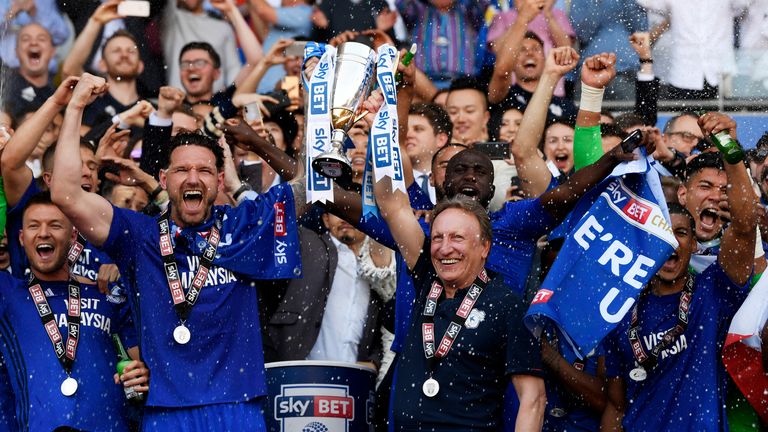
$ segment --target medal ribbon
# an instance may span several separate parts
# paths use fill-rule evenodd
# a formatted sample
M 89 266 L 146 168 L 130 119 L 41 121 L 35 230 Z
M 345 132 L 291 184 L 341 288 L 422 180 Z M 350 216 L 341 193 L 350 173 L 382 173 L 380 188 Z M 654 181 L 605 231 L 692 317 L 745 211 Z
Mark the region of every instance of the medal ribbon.
M 68 290 L 67 328 L 68 332 L 66 342 L 63 338 L 50 305 L 38 279 L 32 274 L 29 279 L 28 288 L 36 307 L 47 334 L 53 346 L 56 356 L 68 376 L 71 372 L 76 356 L 80 333 L 80 317 L 81 313 L 80 306 L 80 284 L 70 275 Z
M 642 292 L 632 311 L 630 326 L 628 333 L 629 340 L 633 353 L 638 364 L 645 370 L 650 370 L 656 366 L 658 362 L 658 358 L 662 351 L 672 344 L 687 328 L 691 302 L 694 288 L 693 281 L 693 276 L 689 275 L 683 290 L 680 295 L 677 317 L 677 323 L 673 328 L 666 332 L 659 342 L 647 354 L 643 347 L 639 335 L 639 305 L 649 293 L 651 289 L 647 289 Z
M 192 308 L 195 304 L 203 287 L 215 257 L 220 238 L 221 221 L 217 217 L 210 230 L 206 247 L 200 259 L 199 267 L 191 284 L 186 294 L 183 289 L 171 239 L 169 213 L 170 215 L 170 207 L 158 218 L 158 224 L 160 237 L 159 242 L 160 250 L 164 264 L 164 270 L 176 313 L 182 322 L 187 320 Z
M 443 293 L 443 287 L 438 280 L 433 281 L 432 286 L 428 294 L 422 317 L 422 337 L 424 353 L 429 363 L 430 370 L 433 372 L 439 360 L 447 356 L 453 344 L 458 337 L 469 314 L 487 285 L 490 279 L 485 269 L 483 269 L 469 288 L 437 347 L 435 346 L 434 317 L 439 301 Z
M 73 267 L 79 258 L 82 252 L 87 241 L 80 232 L 77 232 L 77 236 L 76 241 L 71 244 L 70 249 L 67 256 L 67 261 L 69 265 L 71 273 Z

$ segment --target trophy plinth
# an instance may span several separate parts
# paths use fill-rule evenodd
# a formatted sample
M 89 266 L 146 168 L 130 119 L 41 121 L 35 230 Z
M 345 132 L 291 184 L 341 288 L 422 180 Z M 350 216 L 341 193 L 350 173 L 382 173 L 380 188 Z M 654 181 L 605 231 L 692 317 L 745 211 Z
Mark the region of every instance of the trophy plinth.
M 343 143 L 347 136 L 344 130 L 336 129 L 332 131 L 331 142 L 332 148 L 331 150 L 316 157 L 312 162 L 312 166 L 313 170 L 326 177 L 339 181 L 351 181 L 352 173 L 351 163 L 343 151 Z

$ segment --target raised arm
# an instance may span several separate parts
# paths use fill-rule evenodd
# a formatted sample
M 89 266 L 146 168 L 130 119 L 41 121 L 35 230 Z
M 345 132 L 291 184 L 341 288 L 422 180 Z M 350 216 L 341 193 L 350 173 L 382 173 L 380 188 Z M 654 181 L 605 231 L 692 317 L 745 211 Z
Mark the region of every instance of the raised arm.
M 563 220 L 579 199 L 589 190 L 609 175 L 615 166 L 622 162 L 637 159 L 633 153 L 624 153 L 621 146 L 616 146 L 603 156 L 595 163 L 574 173 L 565 183 L 544 193 L 541 197 L 541 204 L 555 220 Z M 651 154 L 655 150 L 653 141 L 645 134 L 643 138 L 647 154 Z
M 251 9 L 262 21 L 271 26 L 275 24 L 278 20 L 277 11 L 265 0 L 250 0 Z
M 235 32 L 237 39 L 245 57 L 246 65 L 255 65 L 263 56 L 263 46 L 256 37 L 237 6 L 233 0 L 210 0 L 211 5 L 219 10 L 227 19 Z
M 632 47 L 638 55 L 641 66 L 637 74 L 636 85 L 636 94 L 634 110 L 635 114 L 641 116 L 645 125 L 651 126 L 655 126 L 657 120 L 659 81 L 655 76 L 653 68 L 653 59 L 651 45 L 651 34 L 648 32 L 636 32 L 631 35 L 629 40 Z
M 284 49 L 294 42 L 292 39 L 280 39 L 271 47 L 267 54 L 257 61 L 254 67 L 248 70 L 248 73 L 243 77 L 238 76 L 239 80 L 235 94 L 252 93 L 257 89 L 267 70 L 276 65 L 285 63 L 287 59 L 283 54 Z
M 499 103 L 506 97 L 512 84 L 514 76 L 513 71 L 515 63 L 520 52 L 520 48 L 529 23 L 538 15 L 540 8 L 544 7 L 545 0 L 522 0 L 518 5 L 518 17 L 512 25 L 500 38 L 493 42 L 491 46 L 497 57 L 490 83 L 488 99 L 491 104 Z
M 80 76 L 84 71 L 84 66 L 94 46 L 97 42 L 104 25 L 110 21 L 122 17 L 117 12 L 117 6 L 121 0 L 110 0 L 97 7 L 89 19 L 86 25 L 77 37 L 69 53 L 62 66 L 62 74 L 64 77 L 71 76 Z
M 298 162 L 273 144 L 263 138 L 247 124 L 239 118 L 233 118 L 225 121 L 221 128 L 224 133 L 228 143 L 256 153 L 260 157 L 285 180 L 290 180 L 298 176 L 300 171 Z
M 757 198 L 752 188 L 750 178 L 745 166 L 742 161 L 732 164 L 724 161 L 725 170 L 728 179 L 727 188 L 727 199 L 730 211 L 731 223 L 724 232 L 718 257 L 718 261 L 725 272 L 732 281 L 740 285 L 747 284 L 752 273 L 756 236 L 757 215 L 755 211 Z M 725 114 L 710 112 L 701 116 L 698 124 L 705 135 L 718 133 L 724 130 L 728 130 L 731 136 L 736 138 L 736 122 Z
M 524 113 L 516 138 L 512 146 L 512 152 L 519 177 L 525 181 L 521 183 L 521 188 L 527 196 L 536 197 L 545 192 L 551 180 L 552 176 L 540 154 L 538 148 L 544 132 L 549 106 L 557 82 L 578 64 L 579 55 L 572 47 L 561 47 L 550 50 L 546 60 L 543 72 L 536 89 Z
M 7 202 L 9 207 L 16 206 L 33 179 L 32 171 L 26 166 L 26 162 L 35 149 L 43 134 L 58 112 L 66 106 L 72 95 L 72 91 L 79 78 L 75 77 L 69 77 L 63 81 L 52 96 L 48 98 L 38 110 L 17 129 L 2 153 L 0 168 L 3 177 Z
M 604 357 L 599 357 L 597 361 L 597 375 L 592 375 L 582 370 L 578 370 L 559 353 L 556 347 L 552 346 L 548 341 L 542 341 L 542 359 L 550 371 L 555 375 L 556 379 L 578 399 L 593 411 L 597 413 L 602 413 L 606 406 L 605 381 L 605 364 Z
M 113 215 L 113 208 L 106 199 L 97 194 L 84 191 L 80 186 L 82 161 L 80 153 L 80 137 L 79 132 L 85 107 L 97 97 L 107 91 L 105 79 L 85 73 L 80 78 L 67 107 L 62 125 L 54 158 L 54 168 L 50 188 L 52 200 L 72 222 L 77 229 L 93 244 L 99 248 L 107 239 Z
M 615 66 L 616 62 L 616 57 L 614 53 L 601 53 L 585 59 L 581 73 L 582 89 L 581 100 L 577 117 L 574 135 L 574 168 L 578 170 L 597 161 L 603 153 L 600 129 L 600 112 L 602 108 L 602 101 L 605 88 L 614 78 L 616 74 Z
M 545 5 L 542 10 L 547 26 L 550 35 L 555 47 L 569 47 L 573 45 L 573 41 L 570 36 L 563 27 L 555 15 L 554 8 L 555 0 L 545 0 Z

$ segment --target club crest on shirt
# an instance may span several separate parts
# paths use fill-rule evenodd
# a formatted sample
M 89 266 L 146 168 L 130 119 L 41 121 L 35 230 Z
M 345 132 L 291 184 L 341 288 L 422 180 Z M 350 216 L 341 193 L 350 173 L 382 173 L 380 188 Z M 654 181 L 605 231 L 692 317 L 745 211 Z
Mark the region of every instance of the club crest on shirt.
M 486 314 L 484 311 L 474 308 L 470 313 L 465 322 L 465 327 L 469 329 L 477 329 L 481 322 L 485 320 Z

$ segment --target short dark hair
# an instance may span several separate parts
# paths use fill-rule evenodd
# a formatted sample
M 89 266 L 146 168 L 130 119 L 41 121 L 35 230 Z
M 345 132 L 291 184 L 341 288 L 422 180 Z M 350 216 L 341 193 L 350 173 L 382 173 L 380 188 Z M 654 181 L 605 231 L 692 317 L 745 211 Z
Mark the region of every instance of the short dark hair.
M 686 182 L 690 180 L 692 176 L 706 168 L 713 168 L 721 171 L 724 170 L 724 164 L 721 153 L 717 152 L 706 152 L 698 155 L 687 163 L 686 168 Z
M 682 205 L 678 202 L 667 202 L 668 211 L 670 215 L 674 214 L 678 214 L 686 216 L 689 220 L 691 225 L 691 229 L 695 231 L 695 221 L 693 217 L 689 211 Z
M 194 50 L 202 50 L 207 52 L 211 59 L 212 64 L 215 69 L 219 69 L 221 66 L 221 60 L 219 55 L 213 47 L 209 43 L 200 41 L 194 41 L 190 42 L 183 46 L 180 52 L 178 61 L 181 62 L 181 58 L 187 51 Z
M 663 132 L 665 134 L 670 133 L 674 127 L 676 122 L 680 119 L 684 117 L 692 117 L 698 121 L 698 115 L 693 112 L 684 112 L 680 114 L 673 117 L 668 120 L 664 127 Z
M 456 147 L 462 148 L 463 150 L 461 151 L 467 150 L 470 148 L 466 145 L 459 143 L 454 143 L 456 142 L 452 143 L 448 143 L 442 147 L 438 149 L 437 150 L 433 155 L 431 162 L 431 167 L 435 162 L 439 155 L 445 150 L 449 148 Z
M 263 121 L 266 123 L 271 122 L 275 123 L 281 130 L 284 137 L 286 148 L 285 153 L 292 157 L 294 157 L 293 143 L 298 133 L 298 123 L 295 118 L 293 113 L 283 109 L 282 109 L 275 112 L 268 117 L 264 117 Z
M 766 131 L 759 139 L 756 144 L 755 147 L 757 148 L 761 148 L 768 147 L 768 131 Z
M 524 35 L 523 40 L 525 39 L 529 39 L 537 41 L 543 48 L 545 45 L 542 39 L 534 32 L 530 31 L 526 31 Z
M 620 127 L 616 124 L 611 124 L 602 123 L 600 126 L 601 136 L 602 138 L 611 137 L 617 137 L 623 140 L 628 134 L 624 130 L 624 129 Z
M 449 143 L 452 137 L 452 133 L 453 125 L 448 114 L 441 106 L 431 103 L 417 103 L 412 105 L 409 111 L 409 115 L 418 115 L 424 117 L 430 124 L 433 129 L 435 134 L 444 133 L 447 135 Z
M 108 44 L 113 40 L 117 38 L 122 37 L 130 39 L 134 43 L 138 50 L 139 43 L 138 39 L 134 35 L 128 31 L 124 29 L 119 29 L 109 36 L 106 40 L 102 46 L 101 53 L 103 57 Z
M 24 205 L 22 211 L 22 218 L 26 214 L 27 210 L 33 206 L 38 205 L 48 205 L 55 206 L 51 198 L 50 190 L 44 190 L 36 193 L 32 195 Z
M 167 154 L 168 156 L 165 162 L 165 169 L 170 165 L 170 156 L 176 148 L 184 146 L 197 146 L 205 148 L 209 150 L 214 154 L 217 168 L 219 170 L 223 169 L 224 161 L 224 155 L 223 150 L 216 140 L 205 135 L 200 132 L 183 131 L 171 138 Z
M 47 148 L 44 153 L 42 159 L 42 167 L 43 171 L 53 171 L 53 162 L 57 145 L 57 143 L 54 143 Z M 93 142 L 84 138 L 80 138 L 79 147 L 88 149 L 95 154 L 95 146 Z
M 448 97 L 450 97 L 450 93 L 461 90 L 475 90 L 481 94 L 485 105 L 485 109 L 487 110 L 489 105 L 488 100 L 488 86 L 473 76 L 462 76 L 451 81 L 448 93 Z
M 477 201 L 463 195 L 457 195 L 453 197 L 441 200 L 434 208 L 432 218 L 433 222 L 444 211 L 450 209 L 459 209 L 474 216 L 478 221 L 481 233 L 481 240 L 491 242 L 492 240 L 492 226 L 486 209 Z
M 614 118 L 614 124 L 623 130 L 644 126 L 644 119 L 639 115 L 633 112 L 626 112 L 628 113 L 623 113 Z

